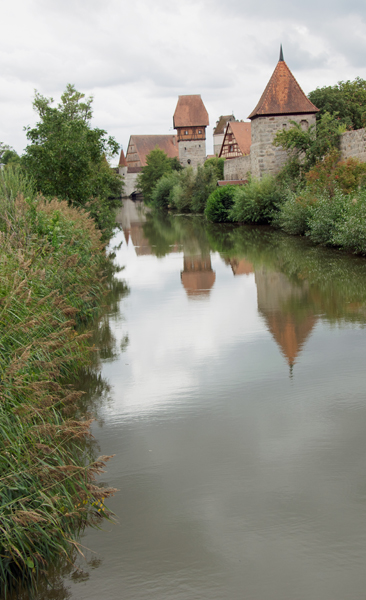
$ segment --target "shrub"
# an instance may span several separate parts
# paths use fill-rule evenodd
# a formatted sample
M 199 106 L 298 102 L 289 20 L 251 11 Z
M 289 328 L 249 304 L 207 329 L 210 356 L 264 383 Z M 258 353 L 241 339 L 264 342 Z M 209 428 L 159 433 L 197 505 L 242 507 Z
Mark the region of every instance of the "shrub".
M 265 176 L 260 180 L 254 179 L 250 179 L 246 185 L 236 189 L 234 196 L 234 203 L 231 212 L 231 220 L 246 223 L 271 223 L 271 222 L 281 200 L 281 195 L 275 179 L 270 176 Z
M 317 191 L 327 191 L 330 196 L 333 196 L 338 188 L 347 193 L 354 191 L 360 186 L 366 183 L 366 164 L 361 162 L 355 158 L 350 158 L 344 161 L 339 160 L 340 154 L 337 150 L 333 150 L 314 166 L 306 175 L 307 187 Z
M 282 229 L 287 233 L 291 235 L 304 235 L 308 229 L 308 220 L 310 216 L 312 206 L 315 201 L 312 197 L 308 197 L 304 195 L 299 196 L 292 192 L 288 192 L 287 198 L 281 206 L 273 221 L 273 225 Z
M 349 197 L 337 190 L 332 198 L 328 194 L 319 195 L 311 208 L 307 223 L 308 229 L 307 234 L 313 242 L 326 245 L 333 245 L 333 235 L 336 229 L 338 222 L 342 222 L 348 211 L 350 201 Z
M 231 221 L 231 211 L 234 201 L 235 187 L 231 185 L 217 188 L 214 192 L 211 193 L 208 199 L 204 213 L 208 220 L 214 222 L 227 222 Z
M 336 222 L 333 233 L 332 240 L 333 244 L 340 247 L 360 253 L 366 254 L 366 192 L 364 191 L 356 197 L 348 197 L 347 204 L 343 219 Z

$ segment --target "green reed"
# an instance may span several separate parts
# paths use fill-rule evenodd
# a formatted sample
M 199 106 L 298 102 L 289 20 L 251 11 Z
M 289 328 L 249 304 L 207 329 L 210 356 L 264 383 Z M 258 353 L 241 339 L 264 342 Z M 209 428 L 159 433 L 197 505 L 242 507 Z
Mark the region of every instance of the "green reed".
M 78 331 L 75 324 L 87 321 L 98 313 L 103 297 L 103 278 L 106 260 L 100 233 L 87 213 L 57 200 L 47 201 L 33 193 L 32 183 L 16 168 L 0 172 L 0 596 L 6 598 L 14 589 L 27 588 L 31 593 L 36 589 L 38 576 L 60 555 L 70 556 L 73 548 L 78 548 L 77 535 L 88 524 L 98 523 L 102 516 L 111 516 L 103 501 L 115 491 L 97 486 L 95 480 L 109 456 L 94 460 L 88 449 L 90 419 L 79 420 L 75 416 L 81 392 L 63 384 L 63 380 L 89 361 L 91 349 L 87 334 Z

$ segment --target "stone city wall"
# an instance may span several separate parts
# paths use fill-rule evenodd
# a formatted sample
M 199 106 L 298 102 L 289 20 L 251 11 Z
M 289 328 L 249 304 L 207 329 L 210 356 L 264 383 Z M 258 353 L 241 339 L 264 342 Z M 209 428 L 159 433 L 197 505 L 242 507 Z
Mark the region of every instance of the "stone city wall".
M 351 157 L 359 159 L 362 162 L 366 162 L 366 129 L 358 129 L 360 130 L 347 131 L 341 135 L 340 147 L 341 155 L 342 159 L 345 160 Z
M 248 172 L 251 172 L 251 154 L 239 157 L 230 159 L 226 159 L 224 163 L 224 180 L 238 180 L 247 179 Z

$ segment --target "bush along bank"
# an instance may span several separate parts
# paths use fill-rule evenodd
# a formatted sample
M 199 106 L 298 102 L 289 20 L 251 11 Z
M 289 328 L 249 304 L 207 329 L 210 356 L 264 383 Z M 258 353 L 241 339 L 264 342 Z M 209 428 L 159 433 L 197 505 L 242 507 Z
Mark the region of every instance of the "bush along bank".
M 194 210 L 196 201 L 195 188 L 197 180 L 202 181 L 203 166 L 195 173 L 189 172 L 165 176 L 159 180 L 152 194 L 153 204 L 159 208 L 172 209 L 178 211 L 203 212 L 209 221 L 220 223 L 226 222 L 248 224 L 266 224 L 278 228 L 291 235 L 306 235 L 313 243 L 334 247 L 361 254 L 366 254 L 366 164 L 352 158 L 340 162 L 338 152 L 333 150 L 300 178 L 290 178 L 286 170 L 276 177 L 264 176 L 260 181 L 251 177 L 245 186 L 227 186 L 220 188 L 206 186 L 197 205 L 198 210 Z
M 77 404 L 81 393 L 62 383 L 90 360 L 91 351 L 87 333 L 81 333 L 76 325 L 86 323 L 97 314 L 103 298 L 103 276 L 107 263 L 99 231 L 91 218 L 84 210 L 70 207 L 67 202 L 34 197 L 31 184 L 20 171 L 4 169 L 0 174 L 0 596 L 6 599 L 13 589 L 26 588 L 31 592 L 36 590 L 38 578 L 59 555 L 69 556 L 77 545 L 77 536 L 87 524 L 95 524 L 104 516 L 111 516 L 103 502 L 115 491 L 97 486 L 95 479 L 108 457 L 94 459 L 88 444 L 90 420 L 77 418 Z

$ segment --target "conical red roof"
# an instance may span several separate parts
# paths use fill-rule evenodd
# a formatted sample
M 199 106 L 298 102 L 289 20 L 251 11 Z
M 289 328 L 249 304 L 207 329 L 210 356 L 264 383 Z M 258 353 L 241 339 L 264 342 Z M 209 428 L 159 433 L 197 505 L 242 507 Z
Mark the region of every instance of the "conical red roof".
M 301 88 L 284 60 L 280 60 L 277 65 L 257 105 L 248 118 L 252 119 L 262 116 L 267 116 L 317 113 L 319 110 L 306 96 Z
M 127 166 L 127 162 L 125 157 L 123 149 L 122 148 L 120 155 L 119 163 L 119 167 L 125 167 Z

